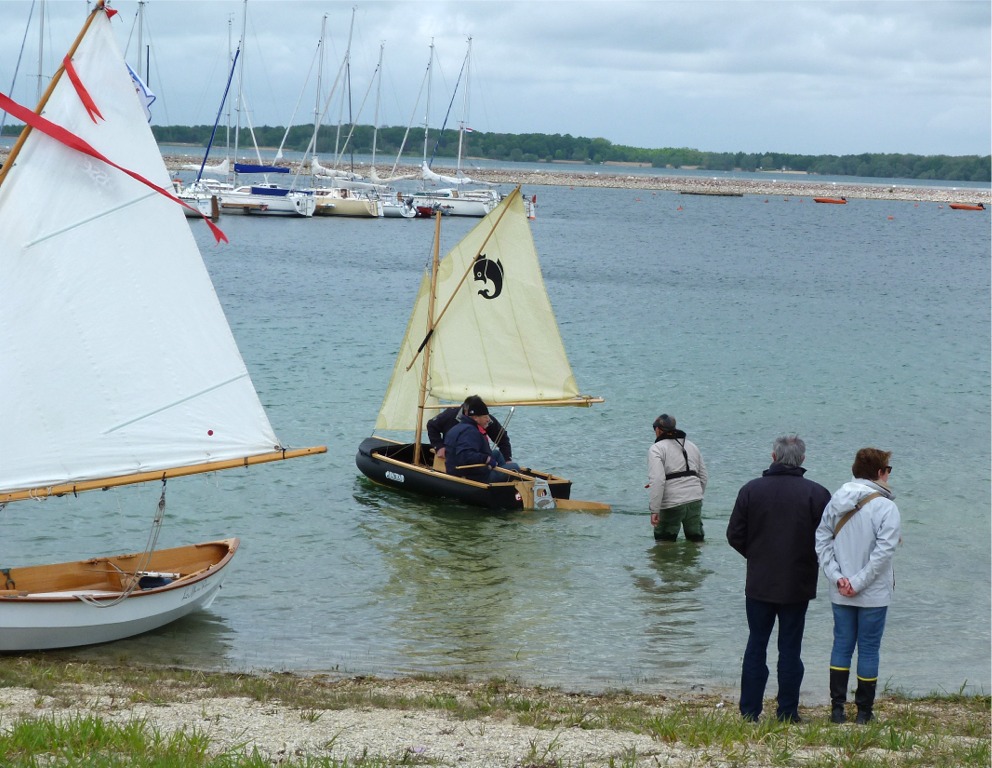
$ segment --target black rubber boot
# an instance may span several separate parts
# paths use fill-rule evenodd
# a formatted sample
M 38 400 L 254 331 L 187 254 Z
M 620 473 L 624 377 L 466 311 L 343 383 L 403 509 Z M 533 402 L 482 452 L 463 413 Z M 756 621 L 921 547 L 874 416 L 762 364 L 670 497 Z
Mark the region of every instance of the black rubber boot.
M 849 669 L 839 669 L 830 667 L 830 695 L 832 708 L 831 715 L 831 722 L 837 724 L 846 722 L 845 707 L 848 683 L 849 683 Z
M 877 679 L 873 680 L 867 680 L 857 677 L 857 688 L 855 694 L 855 702 L 857 706 L 856 724 L 868 724 L 873 718 L 873 706 L 875 698 Z

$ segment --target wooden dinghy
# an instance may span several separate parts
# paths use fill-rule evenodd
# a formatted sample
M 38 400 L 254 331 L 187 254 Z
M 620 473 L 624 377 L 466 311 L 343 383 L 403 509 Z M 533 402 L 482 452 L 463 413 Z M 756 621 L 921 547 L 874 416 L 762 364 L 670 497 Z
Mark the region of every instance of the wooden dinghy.
M 818 203 L 831 204 L 847 204 L 846 198 L 842 197 L 814 197 L 814 202 Z
M 3 568 L 0 595 L 0 651 L 38 650 L 82 646 L 118 640 L 158 628 L 189 614 L 209 607 L 220 589 L 229 564 L 238 548 L 240 540 L 233 538 L 154 551 L 95 558 L 75 562 Z
M 479 395 L 489 407 L 546 406 L 589 406 L 603 400 L 579 393 L 546 291 L 519 186 L 473 228 L 442 260 L 439 256 L 441 213 L 435 214 L 436 229 L 432 264 L 423 277 L 375 426 L 376 432 L 398 431 L 413 436 L 405 440 L 376 433 L 362 442 L 356 455 L 356 466 L 367 478 L 387 487 L 439 498 L 449 498 L 487 509 L 530 509 L 571 508 L 608 512 L 609 504 L 570 500 L 571 481 L 539 470 L 505 471 L 506 482 L 480 483 L 447 474 L 443 466 L 435 468 L 429 446 L 421 441 L 425 416 L 452 405 L 458 405 L 470 395 Z
M 165 485 L 170 479 L 324 452 L 324 447 L 288 449 L 281 445 L 260 402 L 190 228 L 171 189 L 173 185 L 113 33 L 110 10 L 98 1 L 35 112 L 0 93 L 0 108 L 26 125 L 0 173 L 0 275 L 0 356 L 4 359 L 0 416 L 5 439 L 0 446 L 0 505 L 7 515 L 31 515 L 33 531 L 66 532 L 56 545 L 60 561 L 73 542 L 64 521 L 80 492 L 141 483 L 162 483 L 148 541 L 156 543 L 165 515 Z M 153 544 L 141 554 L 21 567 L 0 561 L 0 651 L 18 651 L 79 646 L 116 640 L 154 629 L 211 604 L 238 546 L 237 538 L 158 551 Z M 213 222 L 204 220 L 218 240 L 227 240 Z M 8 551 L 18 545 L 7 536 Z

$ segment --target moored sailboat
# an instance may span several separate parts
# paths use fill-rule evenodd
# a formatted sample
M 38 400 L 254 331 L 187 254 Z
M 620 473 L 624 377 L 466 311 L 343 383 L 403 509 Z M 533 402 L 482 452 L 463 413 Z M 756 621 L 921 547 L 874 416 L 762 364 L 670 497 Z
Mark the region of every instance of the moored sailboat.
M 471 395 L 478 395 L 490 406 L 589 406 L 603 399 L 580 394 L 570 366 L 544 284 L 519 186 L 479 223 L 442 259 L 438 258 L 441 216 L 437 216 L 433 264 L 424 275 L 372 436 L 361 442 L 355 461 L 360 471 L 372 480 L 388 487 L 490 508 L 570 508 L 609 510 L 608 504 L 571 500 L 571 480 L 531 469 L 505 472 L 506 482 L 481 483 L 452 475 L 434 466 L 429 444 L 420 442 L 425 421 L 440 408 L 459 404 Z M 413 440 L 384 436 L 388 432 L 412 433 Z
M 70 496 L 84 491 L 151 482 L 163 484 L 147 549 L 131 555 L 0 569 L 0 650 L 13 651 L 75 646 L 117 640 L 154 629 L 212 604 L 240 542 L 235 538 L 160 550 L 154 547 L 164 516 L 166 482 L 172 478 L 325 452 L 324 446 L 288 450 L 276 438 L 246 369 L 139 102 L 108 20 L 115 11 L 98 1 L 35 113 L 0 93 L 0 107 L 27 124 L 0 173 L 0 416 L 6 438 L 0 450 L 0 505 Z M 207 222 L 218 240 L 226 239 L 214 223 Z

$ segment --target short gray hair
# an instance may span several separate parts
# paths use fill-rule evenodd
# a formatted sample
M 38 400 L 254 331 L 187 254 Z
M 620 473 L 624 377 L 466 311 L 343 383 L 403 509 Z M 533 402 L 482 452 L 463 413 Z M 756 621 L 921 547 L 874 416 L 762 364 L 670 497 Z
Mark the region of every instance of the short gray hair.
M 797 434 L 780 436 L 774 441 L 773 450 L 776 462 L 789 466 L 797 467 L 801 466 L 805 458 L 805 443 Z

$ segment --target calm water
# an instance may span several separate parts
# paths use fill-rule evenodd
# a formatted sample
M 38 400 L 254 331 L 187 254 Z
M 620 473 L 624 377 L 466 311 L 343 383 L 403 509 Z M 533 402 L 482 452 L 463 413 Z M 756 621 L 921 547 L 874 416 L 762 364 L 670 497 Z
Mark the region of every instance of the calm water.
M 668 193 L 539 187 L 535 235 L 551 297 L 580 387 L 607 400 L 593 409 L 517 409 L 509 426 L 517 458 L 573 477 L 573 496 L 612 503 L 610 516 L 555 512 L 482 515 L 476 510 L 410 498 L 368 485 L 354 467 L 355 448 L 371 431 L 433 235 L 429 221 L 263 220 L 229 217 L 220 222 L 232 244 L 215 248 L 204 227 L 194 224 L 221 300 L 277 434 L 289 445 L 327 443 L 328 455 L 171 483 L 163 546 L 235 534 L 244 542 L 221 596 L 210 611 L 144 637 L 67 655 L 118 660 L 128 658 L 236 670 L 269 669 L 390 675 L 429 671 L 508 676 L 526 682 L 590 689 L 735 686 L 746 633 L 743 605 L 744 561 L 725 543 L 724 532 L 738 487 L 767 467 L 773 437 L 794 430 L 808 441 L 808 476 L 833 489 L 846 481 L 855 449 L 869 444 L 893 450 L 893 482 L 904 523 L 904 541 L 896 560 L 897 590 L 883 644 L 881 676 L 887 686 L 912 692 L 990 690 L 990 216 L 931 204 L 853 201 L 843 208 L 794 199 L 694 197 Z M 4 510 L 3 561 L 16 564 L 143 548 L 158 496 L 156 486 Z M 655 415 L 673 413 L 707 459 L 712 480 L 704 504 L 705 546 L 654 547 L 646 512 L 646 456 Z M 805 649 L 807 698 L 824 701 L 832 622 L 824 583 L 808 617 Z M 444 221 L 443 250 L 476 222 Z

